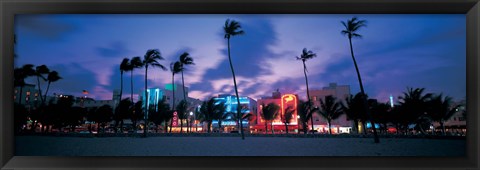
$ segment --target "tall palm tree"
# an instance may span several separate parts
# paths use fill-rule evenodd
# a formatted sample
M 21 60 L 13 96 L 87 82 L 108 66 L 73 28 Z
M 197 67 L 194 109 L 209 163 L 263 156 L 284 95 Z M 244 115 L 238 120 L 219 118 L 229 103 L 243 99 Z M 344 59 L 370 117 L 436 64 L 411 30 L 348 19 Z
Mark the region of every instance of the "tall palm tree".
M 318 113 L 327 120 L 329 128 L 329 134 L 332 134 L 331 129 L 331 121 L 336 119 L 341 116 L 344 112 L 341 109 L 341 107 L 340 102 L 337 102 L 335 97 L 334 97 L 330 95 L 328 96 L 326 96 L 325 99 L 320 99 L 320 110 Z
M 133 72 L 135 69 L 142 68 L 143 66 L 143 62 L 141 58 L 142 57 L 137 56 L 135 57 L 133 57 L 130 61 L 129 67 L 126 67 L 128 68 L 124 71 L 130 71 L 131 75 L 131 93 L 132 107 L 134 103 L 133 98 L 133 92 L 134 94 L 133 87 Z
M 240 102 L 239 98 L 238 91 L 235 74 L 231 58 L 230 51 L 230 38 L 234 36 L 241 35 L 245 33 L 242 29 L 240 23 L 234 20 L 227 19 L 223 28 L 225 33 L 224 38 L 227 39 L 228 49 L 228 53 L 230 68 L 231 68 L 235 91 L 237 102 L 240 106 Z M 240 123 L 240 129 L 242 140 L 244 139 L 243 123 L 241 121 Z M 238 117 L 241 117 L 241 108 L 242 107 L 237 107 L 237 113 Z
M 37 78 L 37 84 L 39 92 L 38 91 L 42 104 L 44 103 L 44 100 L 41 94 L 42 94 L 40 80 L 41 77 L 43 81 L 47 81 L 47 80 L 44 75 L 49 73 L 50 72 L 49 68 L 45 65 L 40 65 L 42 66 L 37 66 L 35 70 L 35 75 Z
M 302 53 L 299 58 L 297 55 L 297 60 L 301 60 L 303 62 L 304 74 L 306 83 L 307 93 L 307 97 L 308 101 L 307 104 L 312 104 L 311 101 L 309 94 L 309 90 L 307 74 L 307 68 L 305 63 L 306 61 L 315 57 L 316 57 L 316 54 L 311 51 L 310 51 L 305 48 L 302 51 Z M 314 132 L 313 116 L 310 117 L 311 123 L 311 128 L 313 134 Z M 313 105 L 309 105 L 308 109 L 312 109 Z
M 176 91 L 174 79 L 175 74 L 176 74 L 180 73 L 183 69 L 181 63 L 182 62 L 177 61 L 175 62 L 170 63 L 170 70 L 172 74 L 172 108 L 176 108 L 175 101 L 175 91 Z
M 261 117 L 265 122 L 265 132 L 266 134 L 268 129 L 267 126 L 267 122 L 270 122 L 271 126 L 272 134 L 274 134 L 273 123 L 274 119 L 275 119 L 278 117 L 280 108 L 281 107 L 274 103 L 270 103 L 266 105 L 265 104 L 261 104 L 261 108 L 262 112 L 261 113 Z
M 283 114 L 281 115 L 281 119 L 285 126 L 286 132 L 288 135 L 288 125 L 291 121 L 292 120 L 294 115 L 295 109 L 294 109 L 290 106 L 285 109 Z
M 146 99 L 147 93 L 147 82 L 148 68 L 149 66 L 154 67 L 159 67 L 164 70 L 167 70 L 164 66 L 159 63 L 158 60 L 162 60 L 164 59 L 161 55 L 160 51 L 157 49 L 149 49 L 144 56 L 143 63 L 142 61 L 144 68 L 145 66 L 145 94 L 144 92 Z M 148 125 L 148 103 L 149 102 L 145 101 L 144 106 L 145 106 L 144 110 L 145 114 L 144 115 L 145 125 Z M 147 129 L 148 128 L 144 128 L 144 137 L 146 137 Z
M 181 55 L 180 56 L 179 61 L 181 65 L 181 68 L 182 82 L 184 100 L 186 100 L 187 102 L 185 87 L 184 79 L 184 75 L 183 73 L 185 69 L 185 66 L 188 65 L 194 65 L 193 58 L 189 56 L 189 53 L 185 52 Z
M 34 76 L 35 74 L 35 70 L 33 69 L 34 65 L 30 64 L 25 64 L 27 65 L 24 65 L 20 68 L 16 68 L 14 71 L 14 84 L 16 87 L 20 87 L 20 95 L 18 100 L 19 102 L 17 103 L 21 104 L 23 89 L 26 83 L 25 84 L 25 79 L 31 76 Z
M 120 95 L 119 93 L 120 97 L 120 101 L 121 100 L 123 92 L 123 76 L 124 72 L 129 71 L 130 71 L 131 65 L 130 63 L 130 59 L 128 58 L 124 58 L 121 63 L 119 67 L 120 72 L 121 76 L 121 84 Z
M 452 106 L 452 98 L 448 96 L 443 97 L 442 94 L 438 94 L 440 95 L 433 96 L 431 100 L 429 102 L 429 111 L 427 111 L 434 121 L 440 122 L 439 123 L 442 129 L 442 135 L 445 135 L 445 129 L 444 122 L 450 119 L 453 115 L 459 111 L 459 108 L 463 105 L 458 105 Z
M 346 28 L 340 32 L 344 35 L 347 35 L 349 40 L 350 50 L 352 58 L 356 71 L 360 87 L 361 92 L 364 97 L 364 103 L 366 110 L 366 112 L 370 119 L 371 124 L 372 124 L 374 135 L 374 139 L 375 143 L 379 143 L 379 140 L 376 129 L 374 125 L 374 121 L 372 119 L 369 111 L 367 106 L 368 106 L 367 100 L 365 97 L 366 93 L 365 93 L 361 77 L 356 60 L 355 60 L 352 43 L 352 38 L 361 38 L 362 36 L 356 32 L 362 27 L 366 27 L 366 21 L 364 20 L 358 20 L 358 18 L 354 17 L 353 18 L 347 21 L 348 22 L 341 21 L 342 25 Z
M 48 74 L 47 79 L 48 83 L 47 88 L 45 93 L 44 98 L 46 101 L 46 97 L 48 93 L 50 86 L 52 82 L 55 82 L 63 78 L 61 77 L 60 77 L 57 71 L 52 71 Z

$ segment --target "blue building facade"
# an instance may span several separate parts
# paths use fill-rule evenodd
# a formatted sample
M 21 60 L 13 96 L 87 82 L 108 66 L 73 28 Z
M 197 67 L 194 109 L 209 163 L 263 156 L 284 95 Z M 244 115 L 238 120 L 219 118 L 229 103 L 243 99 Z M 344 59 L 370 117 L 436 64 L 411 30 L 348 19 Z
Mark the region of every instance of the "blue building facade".
M 254 115 L 257 111 L 257 102 L 251 98 L 247 97 L 241 97 L 239 98 L 240 102 L 240 105 L 238 104 L 236 96 L 232 95 L 224 94 L 219 96 L 213 99 L 216 100 L 216 104 L 224 103 L 226 107 L 226 110 L 224 114 L 226 114 L 230 112 L 236 113 L 239 106 L 243 108 L 241 111 L 243 114 L 248 113 L 254 113 Z M 233 120 L 225 120 L 223 121 L 222 122 L 222 126 L 235 126 L 237 125 L 235 121 Z M 248 120 L 243 120 L 242 123 L 244 127 L 248 127 Z M 218 121 L 214 120 L 212 123 L 213 128 L 214 127 L 218 127 Z M 231 117 L 227 117 L 227 119 L 231 119 Z

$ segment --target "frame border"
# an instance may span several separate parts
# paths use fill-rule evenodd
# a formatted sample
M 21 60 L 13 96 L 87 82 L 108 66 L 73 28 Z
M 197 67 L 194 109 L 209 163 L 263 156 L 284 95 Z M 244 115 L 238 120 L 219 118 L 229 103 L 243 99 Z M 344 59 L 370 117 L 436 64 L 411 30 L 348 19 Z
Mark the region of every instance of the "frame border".
M 259 1 L 251 0 L 242 1 L 238 0 L 205 0 L 201 2 L 193 0 L 52 0 L 1 0 L 0 5 L 0 35 L 1 41 L 0 52 L 0 78 L 1 82 L 0 95 L 0 156 L 0 168 L 5 169 L 83 169 L 87 168 L 104 169 L 237 169 L 247 168 L 252 169 L 278 169 L 282 168 L 305 169 L 329 169 L 333 168 L 350 169 L 354 168 L 363 169 L 379 168 L 384 169 L 427 168 L 436 169 L 440 168 L 455 169 L 478 169 L 479 150 L 477 145 L 479 140 L 478 126 L 480 122 L 478 105 L 480 93 L 478 89 L 479 85 L 480 27 L 480 0 L 362 0 L 263 0 Z M 131 14 L 135 13 L 148 14 L 311 14 L 433 14 L 443 13 L 452 14 L 465 14 L 467 30 L 467 60 L 466 64 L 467 78 L 467 157 L 434 158 L 430 157 L 36 157 L 14 156 L 13 113 L 13 102 L 9 96 L 13 96 L 13 81 L 7 81 L 13 79 L 13 58 L 7 56 L 13 56 L 13 27 L 15 14 L 59 14 Z

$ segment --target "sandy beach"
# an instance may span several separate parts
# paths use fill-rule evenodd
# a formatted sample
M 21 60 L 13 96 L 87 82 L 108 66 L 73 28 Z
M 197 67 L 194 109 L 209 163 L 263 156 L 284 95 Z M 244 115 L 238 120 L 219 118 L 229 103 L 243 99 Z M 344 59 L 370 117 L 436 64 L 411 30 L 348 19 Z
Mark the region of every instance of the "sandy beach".
M 375 144 L 371 138 L 299 138 L 277 137 L 248 137 L 244 140 L 238 137 L 152 137 L 145 138 L 131 137 L 98 137 L 94 138 L 74 137 L 30 136 L 15 136 L 15 155 L 20 156 L 464 156 L 466 153 L 466 141 L 458 139 L 439 139 L 387 138 L 381 139 L 381 143 Z

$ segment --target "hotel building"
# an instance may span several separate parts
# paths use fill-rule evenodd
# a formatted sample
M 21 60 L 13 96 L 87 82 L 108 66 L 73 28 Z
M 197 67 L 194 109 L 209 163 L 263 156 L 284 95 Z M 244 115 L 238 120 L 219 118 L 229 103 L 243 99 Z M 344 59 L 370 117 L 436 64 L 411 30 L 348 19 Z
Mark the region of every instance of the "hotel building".
M 328 87 L 324 87 L 321 89 L 314 89 L 310 90 L 310 95 L 312 103 L 313 101 L 314 107 L 320 108 L 320 100 L 325 100 L 325 97 L 330 95 L 336 98 L 338 101 L 345 102 L 345 100 L 350 94 L 350 85 L 337 85 L 337 83 L 330 83 Z M 350 133 L 352 129 L 353 123 L 352 121 L 347 120 L 347 115 L 343 114 L 338 118 L 331 121 L 332 133 L 336 134 L 337 133 Z M 316 130 L 321 133 L 328 133 L 328 124 L 327 120 L 318 114 L 313 114 L 313 126 L 314 130 Z M 308 121 L 308 122 L 311 130 L 311 120 Z

